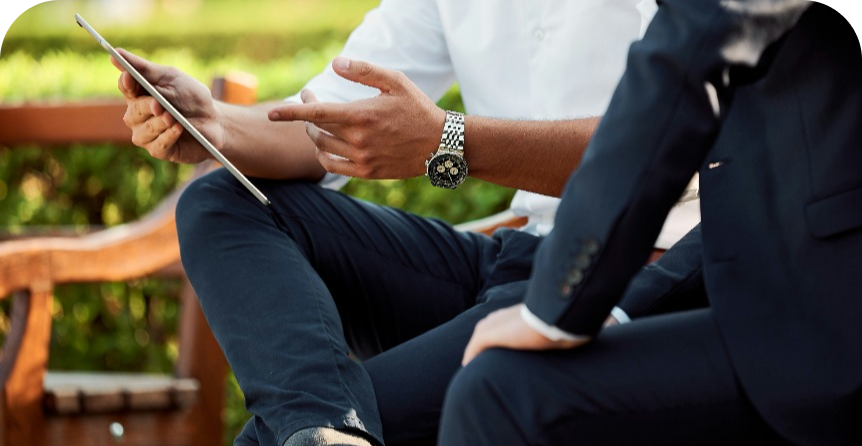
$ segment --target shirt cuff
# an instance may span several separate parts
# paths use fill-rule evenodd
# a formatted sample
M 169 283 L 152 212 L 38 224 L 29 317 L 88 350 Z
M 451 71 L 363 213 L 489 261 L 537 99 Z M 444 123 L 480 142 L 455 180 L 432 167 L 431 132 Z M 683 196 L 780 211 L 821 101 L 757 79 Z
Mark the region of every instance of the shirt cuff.
M 610 314 L 619 323 L 617 324 L 622 324 L 629 323 L 631 320 L 625 311 L 620 308 L 615 306 L 612 310 Z
M 567 340 L 572 341 L 587 340 L 591 338 L 588 336 L 578 335 L 569 333 L 562 330 L 557 327 L 548 324 L 539 318 L 530 311 L 525 304 L 520 304 L 520 314 L 525 323 L 531 328 L 550 340 L 553 341 Z
M 338 190 L 341 188 L 349 181 L 350 177 L 334 174 L 327 172 L 324 176 L 317 184 L 322 187 L 333 190 Z

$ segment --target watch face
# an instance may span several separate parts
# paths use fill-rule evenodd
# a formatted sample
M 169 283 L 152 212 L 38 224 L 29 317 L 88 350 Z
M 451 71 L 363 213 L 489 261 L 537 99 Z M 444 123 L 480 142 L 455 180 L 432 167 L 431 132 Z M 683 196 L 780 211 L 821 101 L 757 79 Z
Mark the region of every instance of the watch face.
M 443 188 L 452 189 L 463 183 L 467 176 L 468 172 L 467 165 L 464 158 L 454 153 L 443 152 L 436 155 L 428 162 L 427 173 L 431 181 L 432 185 Z

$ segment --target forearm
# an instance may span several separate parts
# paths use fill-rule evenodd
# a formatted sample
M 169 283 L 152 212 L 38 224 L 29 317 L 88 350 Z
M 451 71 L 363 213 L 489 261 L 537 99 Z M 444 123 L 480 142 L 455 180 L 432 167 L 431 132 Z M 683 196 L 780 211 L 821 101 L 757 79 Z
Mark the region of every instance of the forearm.
M 567 179 L 577 166 L 600 120 L 598 117 L 557 121 L 511 121 L 467 115 L 465 125 L 465 158 L 468 163 L 470 176 L 501 185 L 552 196 L 560 196 Z
M 332 67 L 336 74 L 350 81 L 378 89 L 382 93 L 372 98 L 344 103 L 320 103 L 311 91 L 303 91 L 302 104 L 284 104 L 271 110 L 268 118 L 279 122 L 305 121 L 315 124 L 307 128 L 309 136 L 320 151 L 333 156 L 319 156 L 318 160 L 328 171 L 354 177 L 372 179 L 397 179 L 414 177 L 426 174 L 426 163 L 439 147 L 446 114 L 404 74 L 368 63 L 339 57 L 333 61 Z M 553 121 L 516 121 L 467 116 L 464 125 L 464 154 L 471 176 L 501 185 L 559 197 L 568 176 L 577 165 L 600 118 Z
M 303 122 L 271 122 L 267 116 L 268 110 L 281 102 L 270 102 L 248 107 L 219 103 L 217 105 L 225 131 L 224 155 L 245 174 L 255 177 L 275 179 L 298 179 L 319 180 L 326 172 L 317 160 L 315 146 L 309 138 Z

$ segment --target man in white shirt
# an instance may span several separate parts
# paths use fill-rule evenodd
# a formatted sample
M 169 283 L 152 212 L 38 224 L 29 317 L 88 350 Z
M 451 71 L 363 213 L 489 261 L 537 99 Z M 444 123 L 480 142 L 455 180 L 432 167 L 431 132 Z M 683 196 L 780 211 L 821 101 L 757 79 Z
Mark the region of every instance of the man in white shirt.
M 237 445 L 366 444 L 434 444 L 445 387 L 456 370 L 474 324 L 490 312 L 521 301 L 531 266 L 531 254 L 552 223 L 557 198 L 571 170 L 575 168 L 623 70 L 628 45 L 640 35 L 656 5 L 650 0 L 560 2 L 551 0 L 480 2 L 449 0 L 384 0 L 352 34 L 339 58 L 283 106 L 236 107 L 213 102 L 204 87 L 176 71 L 128 55 L 132 62 L 181 109 L 273 201 L 267 210 L 228 175 L 218 171 L 191 184 L 178 205 L 177 218 L 183 262 L 209 322 L 234 371 L 254 417 L 236 440 Z M 467 172 L 473 177 L 519 189 L 512 210 L 531 219 L 524 231 L 504 230 L 491 237 L 457 231 L 445 223 L 354 200 L 331 190 L 347 180 L 338 174 L 368 178 L 406 178 L 429 173 L 432 184 L 455 188 Z M 124 72 L 119 83 L 130 104 L 125 121 L 134 131 L 133 141 L 158 158 L 194 163 L 209 157 L 152 99 L 141 95 L 134 81 Z M 457 80 L 469 116 L 446 112 L 433 103 Z M 678 210 L 689 217 L 668 226 L 680 236 L 698 221 L 695 202 Z M 348 358 L 348 349 L 364 360 L 360 365 Z M 300 117 L 316 124 L 292 122 Z

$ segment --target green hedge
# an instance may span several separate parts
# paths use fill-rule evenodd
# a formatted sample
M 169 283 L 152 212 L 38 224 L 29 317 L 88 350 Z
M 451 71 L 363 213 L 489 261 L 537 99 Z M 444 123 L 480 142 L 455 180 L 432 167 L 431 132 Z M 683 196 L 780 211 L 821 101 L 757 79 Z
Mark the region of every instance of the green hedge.
M 256 61 L 264 61 L 292 55 L 304 49 L 317 49 L 330 42 L 342 42 L 361 21 L 365 13 L 377 4 L 378 0 L 259 0 L 246 2 L 207 0 L 195 9 L 183 5 L 195 2 L 173 0 L 153 2 L 142 10 L 127 2 L 123 11 L 104 2 L 76 0 L 58 0 L 38 5 L 30 9 L 13 23 L 4 39 L 0 53 L 23 51 L 37 56 L 46 50 L 94 53 L 102 51 L 88 34 L 75 25 L 73 15 L 78 11 L 113 45 L 128 48 L 138 48 L 148 52 L 173 48 L 191 48 L 198 57 L 205 59 L 219 59 L 228 54 L 240 54 Z
M 7 226 L 66 224 L 115 224 L 132 220 L 143 214 L 182 179 L 176 166 L 149 158 L 143 151 L 129 147 L 99 147 L 85 150 L 4 150 L 0 155 L 4 167 L 0 179 L 0 191 L 7 191 L 0 209 L 3 215 L 1 223 Z M 6 104 L 31 100 L 67 100 L 98 97 L 120 97 L 115 82 L 118 73 L 103 55 L 48 51 L 40 58 L 20 51 L 0 57 L 0 96 Z M 511 194 L 510 190 L 471 179 L 455 193 L 430 187 L 424 177 L 401 181 L 351 181 L 344 191 L 360 198 L 405 209 L 419 214 L 441 218 L 456 223 L 481 217 L 504 209 Z M 159 51 L 151 54 L 141 51 L 141 55 L 164 64 L 178 67 L 205 83 L 209 83 L 208 76 L 238 69 L 254 74 L 259 79 L 259 100 L 280 98 L 299 90 L 306 80 L 315 74 L 337 54 L 339 45 L 331 44 L 318 51 L 304 51 L 294 57 L 256 64 L 242 57 L 230 57 L 218 60 L 200 60 L 188 50 Z M 49 178 L 58 195 L 26 196 L 20 187 L 26 171 L 40 178 Z M 445 108 L 463 110 L 456 85 L 439 103 Z M 151 182 L 145 182 L 147 174 L 127 175 L 140 167 L 159 173 Z M 98 189 L 98 200 L 85 194 L 86 187 Z M 85 213 L 80 209 L 84 202 L 91 208 Z M 62 173 L 51 177 L 51 168 Z M 134 197 L 130 190 L 148 198 Z

